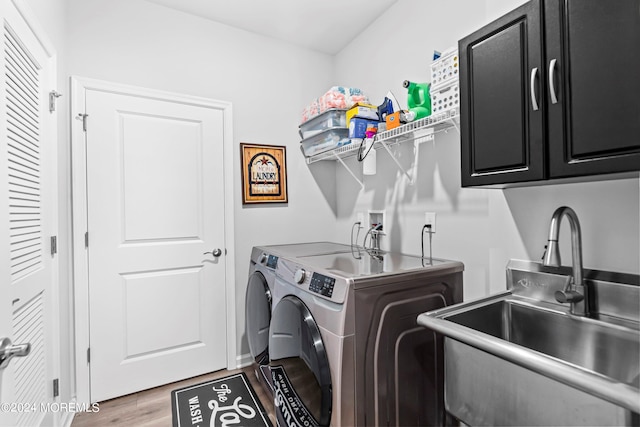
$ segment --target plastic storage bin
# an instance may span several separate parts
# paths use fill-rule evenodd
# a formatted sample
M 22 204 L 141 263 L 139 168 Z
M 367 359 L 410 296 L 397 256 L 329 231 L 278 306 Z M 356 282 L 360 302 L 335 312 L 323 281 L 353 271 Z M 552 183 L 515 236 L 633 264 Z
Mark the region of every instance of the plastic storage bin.
M 361 139 L 366 137 L 366 130 L 370 125 L 378 129 L 378 121 L 369 120 L 357 117 L 351 119 L 349 127 L 349 138 L 356 138 Z
M 308 157 L 351 143 L 351 141 L 348 137 L 348 129 L 343 127 L 335 127 L 323 131 L 301 141 L 302 150 L 305 156 Z
M 312 138 L 313 136 L 329 129 L 342 127 L 346 129 L 346 109 L 331 109 L 304 123 L 299 126 L 299 133 L 302 139 Z
M 456 80 L 450 81 L 449 84 L 439 86 L 435 88 L 431 87 L 431 100 L 432 114 L 442 113 L 442 112 L 459 107 L 460 100 L 459 89 L 459 83 L 457 79 Z
M 442 85 L 446 85 L 453 81 L 457 81 L 459 77 L 459 69 L 458 52 L 457 47 L 453 47 L 444 52 L 442 56 L 436 60 L 432 62 L 431 69 L 431 89 L 438 88 Z

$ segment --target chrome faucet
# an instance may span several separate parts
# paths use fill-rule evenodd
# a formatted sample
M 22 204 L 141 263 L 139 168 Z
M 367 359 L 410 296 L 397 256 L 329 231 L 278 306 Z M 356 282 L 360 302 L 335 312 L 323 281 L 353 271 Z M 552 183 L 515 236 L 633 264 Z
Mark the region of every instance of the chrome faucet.
M 380 233 L 382 229 L 382 224 L 373 224 L 365 236 L 365 242 L 368 234 L 371 238 L 371 245 L 369 249 L 377 253 L 380 249 L 380 239 L 381 235 Z M 364 242 L 363 245 L 364 247 Z
M 585 316 L 589 315 L 588 308 L 587 288 L 583 282 L 582 248 L 581 239 L 581 231 L 578 218 L 574 210 L 568 207 L 564 206 L 558 208 L 553 214 L 551 221 L 547 247 L 543 260 L 543 265 L 548 266 L 561 266 L 561 260 L 558 242 L 560 223 L 564 215 L 568 218 L 571 231 L 572 259 L 573 275 L 571 280 L 563 291 L 557 291 L 554 296 L 559 303 L 571 303 L 571 313 L 577 315 Z
M 376 250 L 380 250 L 380 246 L 379 237 L 380 237 L 378 232 L 374 230 L 371 234 L 371 249 Z

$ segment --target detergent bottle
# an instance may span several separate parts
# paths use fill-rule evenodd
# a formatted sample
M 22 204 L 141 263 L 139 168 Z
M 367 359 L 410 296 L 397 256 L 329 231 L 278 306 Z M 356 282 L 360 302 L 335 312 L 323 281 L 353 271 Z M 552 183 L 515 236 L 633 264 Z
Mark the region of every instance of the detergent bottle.
M 429 116 L 431 112 L 430 87 L 430 83 L 416 83 L 405 80 L 402 86 L 408 90 L 408 99 L 407 103 L 410 111 L 415 113 L 415 120 L 417 120 Z

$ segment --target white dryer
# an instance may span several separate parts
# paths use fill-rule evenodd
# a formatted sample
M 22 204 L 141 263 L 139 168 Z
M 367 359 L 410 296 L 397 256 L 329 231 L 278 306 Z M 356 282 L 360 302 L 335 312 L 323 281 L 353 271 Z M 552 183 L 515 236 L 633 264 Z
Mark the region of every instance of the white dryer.
M 279 426 L 299 426 L 440 425 L 444 423 L 443 376 L 441 337 L 417 325 L 416 318 L 421 313 L 462 301 L 462 263 L 379 251 L 373 252 L 355 252 L 281 259 L 276 270 L 269 344 L 269 352 L 276 416 Z
M 343 252 L 351 252 L 351 246 L 332 242 L 311 242 L 307 243 L 262 246 L 257 246 L 252 249 L 247 287 L 245 298 L 245 317 L 247 338 L 253 366 L 256 376 L 268 392 L 272 391 L 270 382 L 271 376 L 268 366 L 269 358 L 268 345 L 272 306 L 272 296 L 275 280 L 275 269 L 281 257 L 307 256 Z

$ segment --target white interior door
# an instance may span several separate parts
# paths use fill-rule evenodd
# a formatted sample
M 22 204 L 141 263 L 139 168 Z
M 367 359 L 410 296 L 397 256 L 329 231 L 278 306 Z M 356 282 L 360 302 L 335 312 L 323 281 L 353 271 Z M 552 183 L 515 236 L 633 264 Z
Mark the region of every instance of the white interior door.
M 48 96 L 54 76 L 52 61 L 22 15 L 9 0 L 0 3 L 0 17 L 2 21 L 2 56 L 0 146 L 0 220 L 4 230 L 0 238 L 0 246 L 4 254 L 0 266 L 0 338 L 9 338 L 13 345 L 30 344 L 28 356 L 13 358 L 5 369 L 0 370 L 0 401 L 4 404 L 0 413 L 0 425 L 33 426 L 52 423 L 53 416 L 46 405 L 53 401 L 52 370 L 54 354 L 52 334 L 56 323 L 51 302 L 55 288 L 55 262 L 49 243 L 54 232 L 57 215 L 56 194 L 57 188 L 56 165 L 55 116 L 48 111 Z
M 90 357 L 91 401 L 100 401 L 226 367 L 225 244 L 223 142 L 223 110 L 157 97 L 90 89 L 85 94 L 87 121 L 86 144 L 90 334 Z

